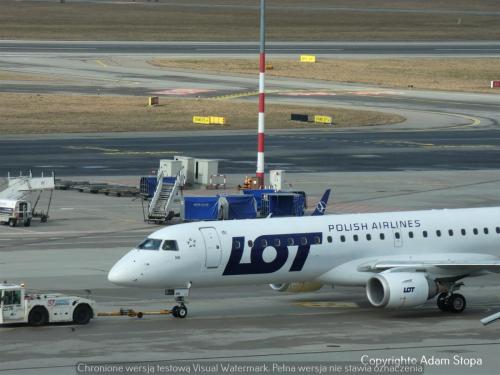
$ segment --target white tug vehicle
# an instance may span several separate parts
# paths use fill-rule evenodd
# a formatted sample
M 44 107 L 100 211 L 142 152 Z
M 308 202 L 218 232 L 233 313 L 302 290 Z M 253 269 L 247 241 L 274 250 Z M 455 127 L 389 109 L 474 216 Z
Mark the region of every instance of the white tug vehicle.
M 94 308 L 95 302 L 89 299 L 75 296 L 69 296 L 58 293 L 27 293 L 24 284 L 9 284 L 5 282 L 0 284 L 0 324 L 26 323 L 32 326 L 42 326 L 50 323 L 71 322 L 78 324 L 87 324 L 95 315 Z

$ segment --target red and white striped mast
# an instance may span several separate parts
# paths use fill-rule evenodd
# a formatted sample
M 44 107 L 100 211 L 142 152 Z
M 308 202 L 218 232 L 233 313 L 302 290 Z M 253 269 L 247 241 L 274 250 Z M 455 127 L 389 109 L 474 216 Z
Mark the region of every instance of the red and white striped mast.
M 264 150 L 265 136 L 265 70 L 266 66 L 265 49 L 265 0 L 260 0 L 260 55 L 259 64 L 260 68 L 259 79 L 259 103 L 258 126 L 257 170 L 256 171 L 257 185 L 259 189 L 264 188 L 265 178 Z

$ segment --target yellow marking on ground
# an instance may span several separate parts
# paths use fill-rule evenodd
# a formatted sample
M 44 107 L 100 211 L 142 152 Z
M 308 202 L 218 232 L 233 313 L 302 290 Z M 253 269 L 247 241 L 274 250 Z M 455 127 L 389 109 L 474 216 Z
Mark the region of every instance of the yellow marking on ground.
M 141 156 L 159 156 L 166 155 L 181 154 L 182 152 L 170 150 L 158 151 L 130 151 L 117 149 L 100 147 L 92 146 L 65 146 L 66 149 L 81 150 L 99 151 L 106 155 L 118 155 Z
M 251 91 L 249 92 L 243 92 L 231 94 L 223 95 L 212 97 L 209 99 L 218 100 L 226 100 L 239 98 L 244 97 L 255 96 L 259 94 L 259 91 Z M 279 90 L 267 90 L 265 95 L 273 93 L 284 92 L 283 90 L 277 91 Z
M 436 149 L 498 149 L 498 146 L 492 145 L 437 145 L 432 148 Z
M 100 147 L 92 146 L 65 146 L 66 149 L 81 150 L 92 150 L 96 151 L 113 152 L 120 152 L 120 150 L 118 149 L 113 149 Z
M 255 96 L 253 95 L 257 95 L 260 93 L 257 91 L 253 91 L 249 92 L 244 92 L 231 94 L 216 96 L 211 98 L 211 99 L 218 100 L 226 100 L 244 97 Z
M 475 117 L 466 115 L 458 114 L 453 114 L 456 116 L 464 118 L 468 120 L 472 121 L 472 123 L 464 125 L 460 125 L 449 128 L 451 129 L 457 128 L 461 128 L 474 127 L 480 125 L 481 122 L 480 119 Z
M 431 147 L 435 146 L 434 144 L 430 143 L 414 142 L 410 141 L 402 141 L 382 140 L 378 140 L 380 141 L 376 141 L 373 143 L 381 144 L 400 145 L 420 146 L 421 147 Z
M 107 67 L 107 66 L 103 61 L 99 60 L 95 60 L 95 62 L 103 67 Z
M 358 304 L 351 302 L 347 302 L 325 301 L 310 301 L 308 302 L 298 302 L 297 305 L 305 307 L 314 308 L 358 308 L 359 306 Z
M 180 152 L 176 151 L 122 151 L 118 150 L 116 151 L 108 152 L 104 152 L 105 155 L 111 155 L 109 156 L 117 155 L 138 156 L 156 156 L 169 155 L 180 154 Z

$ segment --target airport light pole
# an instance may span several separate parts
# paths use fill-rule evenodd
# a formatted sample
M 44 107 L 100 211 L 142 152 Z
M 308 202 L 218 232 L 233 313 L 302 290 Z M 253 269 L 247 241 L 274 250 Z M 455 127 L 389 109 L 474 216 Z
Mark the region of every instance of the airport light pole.
M 265 179 L 264 154 L 265 130 L 265 70 L 266 66 L 265 49 L 265 0 L 260 0 L 260 44 L 259 67 L 259 103 L 258 126 L 258 136 L 257 159 L 257 166 L 256 175 L 258 188 L 260 189 L 264 188 Z

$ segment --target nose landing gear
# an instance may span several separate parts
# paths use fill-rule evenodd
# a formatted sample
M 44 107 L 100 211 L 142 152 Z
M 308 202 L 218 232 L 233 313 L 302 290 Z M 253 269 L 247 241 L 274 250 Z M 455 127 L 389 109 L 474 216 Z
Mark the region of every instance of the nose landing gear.
M 189 294 L 190 287 L 186 288 L 176 289 L 170 289 L 166 290 L 166 295 L 173 295 L 175 298 L 175 302 L 178 304 L 172 308 L 172 315 L 177 318 L 184 318 L 188 315 L 188 310 L 185 304 L 186 303 L 185 299 Z
M 174 306 L 172 309 L 172 315 L 177 318 L 184 318 L 186 317 L 188 312 L 187 308 L 184 303 L 183 298 L 184 297 L 179 297 L 183 299 L 182 300 L 178 300 L 176 297 L 176 302 L 178 302 L 178 305 Z
M 439 294 L 437 300 L 437 305 L 440 310 L 448 312 L 459 313 L 465 310 L 466 304 L 466 300 L 464 296 L 458 293 L 454 293 L 460 289 L 460 287 L 464 285 L 463 283 L 457 283 L 450 286 L 448 291 Z

